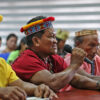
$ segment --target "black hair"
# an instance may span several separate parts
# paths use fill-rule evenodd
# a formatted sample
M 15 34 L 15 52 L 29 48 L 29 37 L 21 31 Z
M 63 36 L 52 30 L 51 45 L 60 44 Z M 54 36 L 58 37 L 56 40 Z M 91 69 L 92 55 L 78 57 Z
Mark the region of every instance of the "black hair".
M 6 41 L 7 40 L 8 41 L 11 37 L 15 37 L 17 40 L 18 38 L 14 33 L 10 33 L 7 37 Z
M 26 39 L 26 37 L 23 37 L 21 40 L 19 45 L 16 50 L 20 50 L 21 48 L 21 43 L 26 44 L 27 44 Z
M 80 43 L 84 42 L 83 41 L 84 36 L 76 36 L 74 39 L 74 45 L 76 48 L 78 41 Z
M 0 38 L 0 42 L 2 40 L 1 36 Z
M 35 36 L 39 38 L 41 38 L 44 33 L 44 30 L 42 30 L 40 31 L 35 33 L 27 36 L 26 38 L 27 44 L 28 46 L 32 46 L 33 44 L 32 40 L 33 36 Z M 29 21 L 26 23 L 28 24 L 32 22 L 46 18 L 47 17 L 42 16 L 38 16 L 34 18 L 33 18 Z
M 56 36 L 57 43 L 58 45 L 61 40 L 62 42 L 62 39 L 61 39 L 57 37 Z

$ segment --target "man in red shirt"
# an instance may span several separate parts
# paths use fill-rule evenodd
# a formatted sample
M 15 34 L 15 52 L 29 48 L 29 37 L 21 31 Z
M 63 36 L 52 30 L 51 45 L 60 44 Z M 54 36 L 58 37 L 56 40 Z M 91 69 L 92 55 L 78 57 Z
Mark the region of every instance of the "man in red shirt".
M 15 73 L 12 69 L 10 65 L 9 66 L 3 58 L 0 58 L 0 100 L 26 100 L 27 95 L 30 96 L 44 97 L 48 98 L 47 97 L 51 98 L 56 97 L 58 96 L 47 86 L 43 84 L 37 86 L 31 83 L 22 81 L 22 80 L 17 77 Z M 2 21 L 2 17 L 0 14 L 0 21 Z
M 58 91 L 69 83 L 74 86 L 78 88 L 93 89 L 100 89 L 99 81 L 93 80 L 87 77 L 77 74 L 75 74 L 83 62 L 84 58 L 86 55 L 86 54 L 83 49 L 78 48 L 74 48 L 72 52 L 71 63 L 69 67 L 67 65 L 61 57 L 56 54 L 57 52 L 57 43 L 53 27 L 51 23 L 54 19 L 53 17 L 49 17 L 47 18 L 42 16 L 38 16 L 30 20 L 26 25 L 21 28 L 21 32 L 25 31 L 27 42 L 28 47 L 29 45 L 29 49 L 25 51 L 24 52 L 24 53 L 20 55 L 12 65 L 12 67 L 20 78 L 24 80 L 32 83 L 39 84 L 43 83 L 47 85 L 52 89 L 55 91 Z

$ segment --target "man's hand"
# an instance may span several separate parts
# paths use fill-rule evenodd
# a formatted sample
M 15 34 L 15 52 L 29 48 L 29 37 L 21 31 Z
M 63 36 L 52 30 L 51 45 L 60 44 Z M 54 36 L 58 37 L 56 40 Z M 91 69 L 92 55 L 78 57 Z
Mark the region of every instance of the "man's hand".
M 34 91 L 34 96 L 39 97 L 43 98 L 41 97 L 45 98 L 49 98 L 52 99 L 53 97 L 58 98 L 58 96 L 47 86 L 43 84 L 42 84 L 38 86 L 37 86 Z
M 26 100 L 26 93 L 24 92 L 25 91 L 16 86 L 12 86 L 11 88 L 10 86 L 5 88 L 0 88 L 0 99 L 5 100 Z
M 76 64 L 80 67 L 83 62 L 85 57 L 86 57 L 86 53 L 83 49 L 79 48 L 77 48 L 77 47 L 73 49 L 71 59 L 71 64 Z

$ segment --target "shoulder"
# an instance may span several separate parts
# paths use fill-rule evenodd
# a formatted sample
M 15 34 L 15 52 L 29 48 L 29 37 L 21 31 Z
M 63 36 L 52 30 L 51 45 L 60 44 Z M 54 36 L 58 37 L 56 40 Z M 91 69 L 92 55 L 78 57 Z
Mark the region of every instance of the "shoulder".
M 16 51 L 12 51 L 11 54 L 14 54 L 19 53 L 19 50 L 14 50 Z
M 29 66 L 27 65 L 34 66 L 36 64 L 40 64 L 40 65 L 44 63 L 42 61 L 33 51 L 29 50 L 25 50 L 14 62 L 12 65 L 12 66 L 16 64 L 17 66 L 21 65 L 22 66 Z M 23 64 L 23 62 L 24 62 L 24 63 Z
M 4 70 L 2 71 L 7 70 L 7 65 L 6 61 L 2 58 L 0 58 L 0 69 Z
M 64 59 L 60 56 L 56 54 L 57 55 L 53 55 L 50 57 L 54 60 L 52 61 L 55 62 L 61 65 L 64 63 Z
M 7 53 L 8 51 L 9 50 L 5 49 L 1 52 L 3 53 Z
M 19 57 L 19 59 L 23 59 L 28 61 L 29 62 L 33 62 L 41 60 L 40 59 L 34 52 L 28 49 L 29 50 L 25 50 Z M 27 58 L 27 59 L 26 60 L 26 58 Z
M 19 50 L 14 50 L 16 51 L 12 51 L 10 54 L 10 56 L 20 55 L 19 54 Z
M 0 56 L 0 64 L 3 64 L 7 62 L 2 58 Z
M 50 56 L 53 57 L 50 59 L 53 59 L 53 63 L 55 67 L 57 70 L 57 72 L 59 72 L 65 69 L 66 67 L 67 69 L 67 64 L 66 63 L 62 57 L 58 55 L 54 55 Z
M 59 59 L 64 59 L 62 57 L 56 54 L 54 55 L 52 55 L 50 56 L 56 60 Z

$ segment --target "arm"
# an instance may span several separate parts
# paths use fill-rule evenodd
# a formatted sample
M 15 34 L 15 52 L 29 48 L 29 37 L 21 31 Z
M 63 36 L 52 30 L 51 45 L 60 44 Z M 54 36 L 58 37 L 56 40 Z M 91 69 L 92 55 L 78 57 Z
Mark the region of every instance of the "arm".
M 17 80 L 9 84 L 9 86 L 17 86 L 24 90 L 25 90 L 25 91 L 28 95 L 29 96 L 33 95 L 34 91 L 34 90 L 37 86 L 33 84 L 25 82 L 20 79 Z
M 56 91 L 62 88 L 71 81 L 74 75 L 78 69 L 79 67 L 83 62 L 83 60 L 86 55 L 86 54 L 82 49 L 76 48 L 75 48 L 72 53 L 71 62 L 70 66 L 63 71 L 58 73 L 53 74 L 46 70 L 43 70 L 38 72 L 34 74 L 30 80 L 30 82 L 37 84 L 45 83 L 46 84 L 51 88 Z
M 11 87 L 13 86 L 10 87 L 10 86 L 6 87 L 1 87 L 0 90 L 0 100 L 26 100 L 26 92 L 25 94 L 24 90 L 20 89 L 19 87 L 15 86 Z
M 95 80 L 100 80 L 100 76 L 97 76 L 89 74 L 84 70 L 82 69 L 80 69 L 76 72 L 79 74 L 87 77 Z
M 4 76 L 5 81 L 7 81 L 7 88 L 5 84 L 1 89 L 0 87 L 0 98 L 2 98 L 4 100 L 25 100 L 26 98 L 26 93 L 29 95 L 43 97 L 48 97 L 52 98 L 53 96 L 57 97 L 57 96 L 51 89 L 50 90 L 48 86 L 42 85 L 37 86 L 30 83 L 24 82 L 17 77 L 15 73 L 12 69 L 11 66 L 8 65 L 5 61 L 5 60 L 0 58 L 0 65 L 1 71 L 2 73 L 3 71 L 2 76 Z M 6 75 L 4 74 L 7 73 Z M 2 79 L 1 81 L 3 81 Z M 4 87 L 6 88 L 3 88 Z
M 88 78 L 88 77 L 77 74 L 75 74 L 75 75 L 71 82 L 70 83 L 72 86 L 77 88 L 84 89 L 88 89 L 99 90 L 100 88 L 100 81 L 98 81 Z
M 28 96 L 32 96 L 41 97 L 48 98 L 46 97 L 52 98 L 53 97 L 57 97 L 57 95 L 47 86 L 43 84 L 42 84 L 38 86 L 35 85 L 27 82 L 25 82 L 20 79 L 19 79 L 14 82 L 8 85 L 13 86 L 17 86 L 24 90 L 26 91 L 24 92 L 26 92 Z

